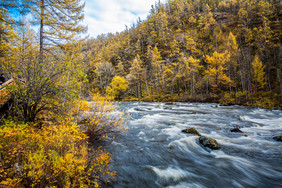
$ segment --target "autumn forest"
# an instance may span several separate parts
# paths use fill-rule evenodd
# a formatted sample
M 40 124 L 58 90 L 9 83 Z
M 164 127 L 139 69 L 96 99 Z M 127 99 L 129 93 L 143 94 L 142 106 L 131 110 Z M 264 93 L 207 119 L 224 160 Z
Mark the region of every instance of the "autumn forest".
M 146 100 L 178 100 L 182 101 L 197 100 L 219 100 L 226 104 L 231 103 L 248 104 L 269 107 L 279 105 L 281 100 L 281 65 L 280 60 L 281 22 L 280 1 L 242 1 L 238 0 L 228 1 L 199 1 L 173 0 L 164 5 L 157 3 L 152 9 L 146 21 L 139 20 L 136 24 L 121 33 L 104 35 L 88 41 L 84 48 L 88 49 L 86 58 L 90 68 L 88 73 L 89 87 L 97 89 L 104 94 L 113 77 L 118 75 L 128 81 L 129 91 L 125 94 L 117 97 L 133 97 Z
M 127 27 L 121 32 L 101 34 L 94 38 L 87 36 L 87 27 L 83 23 L 86 2 L 82 0 L 0 0 L 0 71 L 1 75 L 0 92 L 0 186 L 50 187 L 100 187 L 110 181 L 116 174 L 110 167 L 111 155 L 96 143 L 118 132 L 126 131 L 124 113 L 114 116 L 109 115 L 117 112 L 119 108 L 115 101 L 179 102 L 219 103 L 223 105 L 243 105 L 274 110 L 282 108 L 281 19 L 281 1 L 277 0 L 168 0 L 165 4 L 158 1 L 153 5 L 145 20 L 136 17 L 136 22 Z M 82 113 L 92 111 L 86 115 Z
M 42 34 L 39 50 L 39 57 L 50 54 L 57 59 L 73 62 L 70 68 L 81 73 L 70 72 L 76 75 L 76 80 L 81 80 L 81 94 L 86 96 L 93 92 L 99 92 L 103 95 L 112 95 L 117 99 L 156 101 L 201 101 L 220 102 L 226 104 L 245 104 L 269 108 L 281 105 L 281 67 L 280 58 L 281 22 L 280 1 L 272 0 L 241 1 L 237 0 L 218 0 L 214 1 L 204 0 L 195 1 L 175 0 L 165 4 L 157 3 L 153 6 L 146 20 L 140 20 L 120 33 L 110 34 L 102 34 L 94 39 L 77 40 L 72 42 L 67 39 L 74 38 L 70 34 L 60 37 L 55 34 L 56 29 Z M 26 13 L 23 7 L 21 11 L 22 18 L 18 21 L 22 22 L 17 30 L 21 42 L 16 42 L 9 56 L 2 60 L 7 70 L 14 68 L 14 72 L 22 71 L 21 66 L 9 65 L 16 60 L 22 59 L 18 62 L 26 62 L 31 53 L 38 53 L 31 48 L 38 48 L 34 45 L 34 33 L 24 18 Z M 44 22 L 44 27 L 52 28 L 52 22 L 56 22 L 57 18 Z M 86 28 L 80 27 L 66 28 L 77 33 Z M 62 23 L 60 29 L 66 26 Z M 17 49 L 22 49 L 19 54 Z M 1 49 L 5 49 L 6 44 Z

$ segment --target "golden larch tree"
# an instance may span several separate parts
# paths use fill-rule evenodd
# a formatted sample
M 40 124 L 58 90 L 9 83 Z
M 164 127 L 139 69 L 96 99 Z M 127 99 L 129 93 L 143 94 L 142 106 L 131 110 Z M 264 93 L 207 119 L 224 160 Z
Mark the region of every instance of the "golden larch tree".
M 219 53 L 215 51 L 212 55 L 213 56 L 206 56 L 206 61 L 209 65 L 208 70 L 207 68 L 206 73 L 209 78 L 212 89 L 214 91 L 217 93 L 221 90 L 218 88 L 220 88 L 224 87 L 232 82 L 230 78 L 226 75 L 225 71 L 227 70 L 226 65 L 227 62 L 229 61 L 230 55 L 229 53 Z
M 144 70 L 142 69 L 142 65 L 143 63 L 139 56 L 140 55 L 137 55 L 133 62 L 131 66 L 129 75 L 127 76 L 128 78 L 129 85 L 136 88 L 136 97 L 138 98 L 142 96 L 142 83 Z
M 256 90 L 260 90 L 263 89 L 266 84 L 266 77 L 264 69 L 264 65 L 263 65 L 261 60 L 260 60 L 258 55 L 255 55 L 254 60 L 252 62 L 252 71 L 251 69 L 252 80 L 254 84 Z

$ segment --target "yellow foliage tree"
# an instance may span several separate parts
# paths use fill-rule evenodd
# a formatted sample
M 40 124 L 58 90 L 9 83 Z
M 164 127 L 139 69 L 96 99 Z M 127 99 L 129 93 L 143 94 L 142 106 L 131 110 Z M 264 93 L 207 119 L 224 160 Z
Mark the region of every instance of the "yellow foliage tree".
M 263 89 L 263 88 L 266 84 L 266 76 L 264 70 L 264 66 L 259 58 L 258 54 L 257 56 L 256 54 L 252 63 L 252 71 L 251 69 L 252 79 L 253 81 L 256 89 L 259 90 Z
M 128 86 L 127 82 L 124 77 L 116 76 L 115 76 L 106 91 L 108 95 L 113 96 L 115 98 L 120 98 L 120 95 L 124 92 L 128 90 Z
M 119 61 L 116 67 L 116 72 L 115 70 L 116 74 L 117 75 L 121 77 L 125 76 L 126 74 L 126 72 L 124 70 L 124 66 L 122 61 Z
M 138 98 L 142 96 L 142 82 L 143 78 L 144 70 L 142 67 L 143 62 L 142 61 L 139 56 L 138 54 L 132 63 L 130 70 L 130 72 L 128 76 L 129 85 L 136 88 L 136 97 Z
M 171 91 L 171 87 L 173 86 L 174 73 L 171 66 L 165 66 L 163 74 L 164 80 L 166 84 L 165 83 L 166 91 L 167 92 Z
M 10 20 L 6 10 L 0 7 L 0 69 L 5 70 L 6 70 L 6 67 L 3 66 L 10 66 L 10 62 L 8 62 L 8 58 L 9 58 L 11 51 L 11 47 L 12 49 L 14 44 L 11 43 L 15 42 L 16 36 L 14 30 L 11 25 L 12 20 Z
M 191 86 L 191 94 L 194 95 L 195 93 L 196 81 L 196 77 L 198 74 L 199 69 L 203 67 L 200 64 L 200 60 L 196 59 L 194 59 L 191 55 L 188 59 L 189 67 L 190 67 L 190 71 L 192 75 L 191 82 L 192 83 Z
M 181 55 L 178 60 L 179 62 L 179 70 L 176 76 L 177 76 L 179 80 L 177 81 L 183 80 L 185 88 L 185 91 L 187 91 L 188 86 L 189 78 L 191 71 L 191 69 L 188 61 L 185 55 L 183 54 L 185 53 L 181 53 Z
M 236 78 L 236 70 L 238 66 L 238 62 L 237 64 L 238 59 L 239 49 L 240 51 L 239 46 L 236 40 L 236 36 L 231 32 L 230 32 L 227 39 L 227 46 L 226 44 L 227 49 L 230 54 L 230 58 L 228 62 L 228 75 L 230 78 L 232 77 L 234 81 Z M 229 86 L 230 94 L 232 93 L 232 85 L 230 82 Z M 236 88 L 235 82 L 234 85 Z
M 208 69 L 206 70 L 206 74 L 208 75 L 213 92 L 214 90 L 217 94 L 219 91 L 219 87 L 223 87 L 231 83 L 232 82 L 230 78 L 225 74 L 225 70 L 227 70 L 226 65 L 227 62 L 229 61 L 230 55 L 229 53 L 219 53 L 215 51 L 212 55 L 213 56 L 206 56 L 206 61 L 209 65 Z
M 161 82 L 163 72 L 162 59 L 161 55 L 156 45 L 153 50 L 152 52 L 151 50 L 151 62 L 153 71 L 152 72 L 153 78 L 153 82 L 155 86 L 157 89 L 157 93 L 160 93 L 160 88 L 163 88 L 163 84 Z

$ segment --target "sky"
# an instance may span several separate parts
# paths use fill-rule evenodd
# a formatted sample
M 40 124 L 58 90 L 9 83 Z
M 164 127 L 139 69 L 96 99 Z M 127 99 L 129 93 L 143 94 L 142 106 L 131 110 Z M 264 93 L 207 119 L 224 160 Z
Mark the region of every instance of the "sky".
M 89 36 L 94 38 L 100 34 L 105 33 L 103 34 L 120 32 L 124 30 L 126 24 L 130 28 L 132 24 L 136 22 L 139 16 L 143 20 L 145 20 L 151 9 L 151 5 L 155 5 L 155 1 L 159 0 L 86 0 L 84 24 L 88 25 L 88 32 Z M 165 0 L 160 0 L 160 2 L 165 2 Z

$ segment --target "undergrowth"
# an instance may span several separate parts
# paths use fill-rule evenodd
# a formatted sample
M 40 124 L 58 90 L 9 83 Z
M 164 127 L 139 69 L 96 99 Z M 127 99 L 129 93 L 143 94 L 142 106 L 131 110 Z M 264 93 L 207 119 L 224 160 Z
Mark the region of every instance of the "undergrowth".
M 87 135 L 69 121 L 65 121 L 58 125 L 46 126 L 40 129 L 36 128 L 31 125 L 11 122 L 6 122 L 5 126 L 2 126 L 0 130 L 0 186 L 15 187 L 25 186 L 26 187 L 86 187 L 91 186 L 96 187 L 100 186 L 101 177 L 108 179 L 115 176 L 115 172 L 111 172 L 109 166 L 110 158 L 110 154 L 105 152 L 100 148 L 94 150 L 88 147 Z
M 82 121 L 83 124 L 77 125 L 69 118 L 56 117 L 57 121 L 46 124 L 39 127 L 37 123 L 21 123 L 6 120 L 0 127 L 0 187 L 82 187 L 100 187 L 102 181 L 106 182 L 115 177 L 115 172 L 111 170 L 110 164 L 111 156 L 100 147 L 96 146 L 97 142 L 92 142 L 107 137 L 109 133 L 113 132 L 126 130 L 124 123 L 125 121 L 123 112 L 117 112 L 118 106 L 108 100 L 111 100 L 98 95 L 94 95 L 92 104 L 86 101 L 76 101 L 72 113 L 77 115 L 85 111 L 86 118 Z
M 82 114 L 82 120 L 78 121 L 78 123 L 84 132 L 88 135 L 90 140 L 93 141 L 98 141 L 104 138 L 108 137 L 109 133 L 112 133 L 125 131 L 128 129 L 124 126 L 125 124 L 126 119 L 126 115 L 123 110 L 118 109 L 118 104 L 111 102 L 112 98 L 104 97 L 100 96 L 99 94 L 95 94 L 92 99 L 92 103 L 84 103 L 85 106 L 82 108 L 87 108 L 88 105 L 91 110 L 87 111 Z

